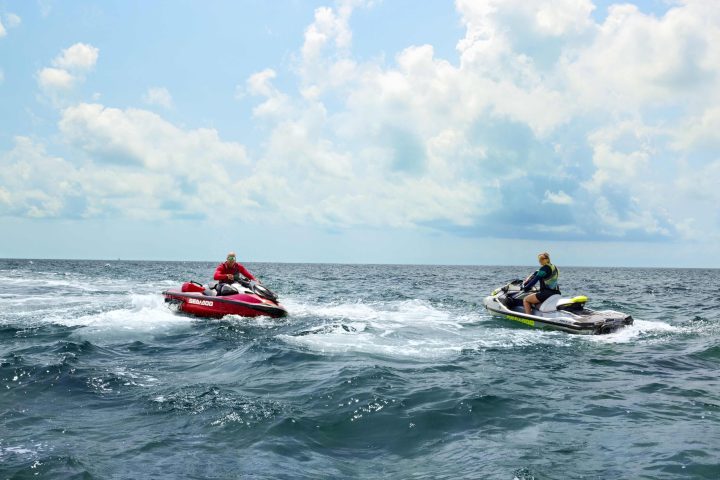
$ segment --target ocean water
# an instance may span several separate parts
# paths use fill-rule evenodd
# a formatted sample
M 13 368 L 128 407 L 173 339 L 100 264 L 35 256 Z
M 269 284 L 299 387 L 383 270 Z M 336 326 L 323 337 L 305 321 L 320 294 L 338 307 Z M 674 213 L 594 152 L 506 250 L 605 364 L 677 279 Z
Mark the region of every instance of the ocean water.
M 531 267 L 245 264 L 281 297 L 291 316 L 282 319 L 227 317 L 221 320 L 203 320 L 170 312 L 159 292 L 189 279 L 208 282 L 216 263 L 167 262 L 0 260 L 0 478 L 304 478 L 671 479 L 720 479 L 720 270 L 561 268 L 563 292 L 590 296 L 589 307 L 617 309 L 634 315 L 635 325 L 607 336 L 582 336 L 533 329 L 487 315 L 481 301 L 496 286 L 529 273 Z

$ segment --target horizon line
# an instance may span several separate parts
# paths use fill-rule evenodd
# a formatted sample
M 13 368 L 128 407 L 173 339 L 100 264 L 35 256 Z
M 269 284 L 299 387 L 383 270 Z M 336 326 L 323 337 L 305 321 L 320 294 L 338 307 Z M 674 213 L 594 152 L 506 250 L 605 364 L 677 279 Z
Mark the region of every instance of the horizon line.
M 395 263 L 373 262 L 364 263 L 356 262 L 284 261 L 252 260 L 244 260 L 240 263 L 262 263 L 281 264 L 300 265 L 304 264 L 315 265 L 379 266 L 426 266 L 449 267 L 526 267 L 530 264 L 496 264 L 444 263 L 411 263 L 405 262 Z M 99 262 L 165 262 L 184 263 L 188 262 L 203 263 L 214 263 L 218 260 L 193 260 L 145 259 L 73 258 L 52 258 L 6 257 L 0 257 L 0 261 L 10 260 L 45 261 L 76 261 Z M 701 270 L 718 270 L 720 267 L 660 266 L 629 266 L 607 265 L 565 265 L 561 268 L 616 268 L 639 269 L 678 269 Z

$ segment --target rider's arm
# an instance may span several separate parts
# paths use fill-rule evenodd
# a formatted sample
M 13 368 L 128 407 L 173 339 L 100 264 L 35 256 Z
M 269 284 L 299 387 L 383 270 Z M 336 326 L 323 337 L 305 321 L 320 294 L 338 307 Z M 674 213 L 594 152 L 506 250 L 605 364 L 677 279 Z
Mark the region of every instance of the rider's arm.
M 546 277 L 550 275 L 550 270 L 548 266 L 543 266 L 537 271 L 533 274 L 528 282 L 525 282 L 524 288 L 526 291 L 533 287 L 539 280 Z
M 218 281 L 223 280 L 227 280 L 227 274 L 225 270 L 224 264 L 220 264 L 216 269 L 213 279 Z
M 538 276 L 538 272 L 536 271 L 527 278 L 523 283 L 522 287 L 524 291 L 526 291 L 530 290 L 535 283 L 539 280 Z
M 242 265 L 238 263 L 238 269 L 241 274 L 250 280 L 256 280 L 256 278 Z

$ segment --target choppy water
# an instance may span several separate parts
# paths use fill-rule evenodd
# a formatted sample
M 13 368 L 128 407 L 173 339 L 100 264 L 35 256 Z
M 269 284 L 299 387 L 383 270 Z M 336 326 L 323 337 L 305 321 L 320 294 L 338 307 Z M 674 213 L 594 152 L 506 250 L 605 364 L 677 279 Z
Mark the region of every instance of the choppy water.
M 637 320 L 632 327 L 607 336 L 589 337 L 537 330 L 490 317 L 482 308 L 482 298 L 493 288 L 530 270 L 516 267 L 369 266 L 280 264 L 246 265 L 278 293 L 292 315 L 282 320 L 233 318 L 207 321 L 170 313 L 158 292 L 188 279 L 208 281 L 215 263 L 107 262 L 0 260 L 0 478 L 427 478 L 556 479 L 575 478 L 720 478 L 720 305 L 717 299 L 720 270 L 562 268 L 563 292 L 586 294 L 591 298 L 589 306 L 627 311 Z

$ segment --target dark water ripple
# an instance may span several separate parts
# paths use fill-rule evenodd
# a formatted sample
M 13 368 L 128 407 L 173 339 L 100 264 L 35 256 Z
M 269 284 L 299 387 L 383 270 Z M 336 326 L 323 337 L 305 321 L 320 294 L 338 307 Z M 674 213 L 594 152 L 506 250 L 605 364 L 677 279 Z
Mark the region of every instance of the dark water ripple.
M 0 296 L 0 478 L 496 478 L 501 479 L 720 478 L 720 324 L 717 270 L 563 268 L 563 291 L 588 294 L 594 307 L 624 310 L 636 318 L 635 326 L 608 336 L 591 338 L 534 330 L 490 318 L 482 309 L 482 298 L 501 283 L 529 273 L 520 267 L 454 267 L 255 264 L 247 266 L 280 293 L 292 316 L 282 320 L 229 318 L 210 322 L 170 313 L 157 293 L 186 279 L 207 280 L 215 264 L 184 262 L 104 262 L 0 260 L 4 291 Z

